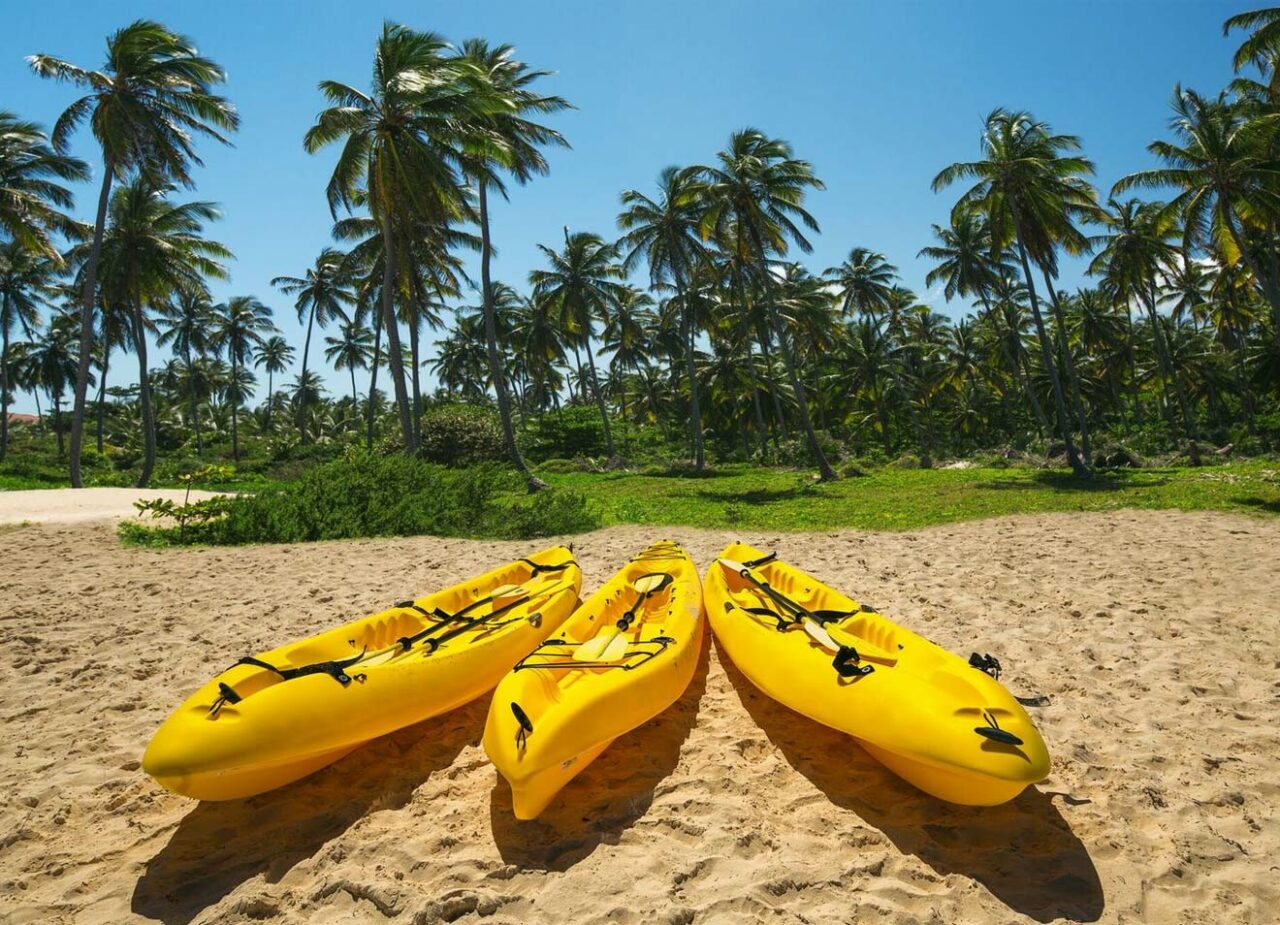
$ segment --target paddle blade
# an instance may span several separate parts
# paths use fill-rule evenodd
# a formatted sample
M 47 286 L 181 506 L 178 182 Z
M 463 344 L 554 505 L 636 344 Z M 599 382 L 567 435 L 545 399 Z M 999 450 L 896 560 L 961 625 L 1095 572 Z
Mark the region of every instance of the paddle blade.
M 740 575 L 747 570 L 745 565 L 735 561 L 721 557 L 716 560 L 721 566 L 734 573 Z
M 520 596 L 526 593 L 522 586 L 513 584 L 506 584 L 493 589 L 490 595 L 493 601 L 509 600 Z
M 818 622 L 806 618 L 802 620 L 804 629 L 809 636 L 822 647 L 833 653 L 839 652 L 840 647 L 826 630 Z
M 619 630 L 614 629 L 602 631 L 576 648 L 574 652 L 574 661 L 597 661 L 601 660 L 606 649 L 615 638 L 622 638 Z
M 659 590 L 672 581 L 672 576 L 666 573 L 650 573 L 638 577 L 632 584 L 632 589 L 643 595 L 647 595 Z
M 617 632 L 609 641 L 599 658 L 600 661 L 607 662 L 614 662 L 619 661 L 625 657 L 628 646 L 628 641 L 626 637 L 622 632 Z

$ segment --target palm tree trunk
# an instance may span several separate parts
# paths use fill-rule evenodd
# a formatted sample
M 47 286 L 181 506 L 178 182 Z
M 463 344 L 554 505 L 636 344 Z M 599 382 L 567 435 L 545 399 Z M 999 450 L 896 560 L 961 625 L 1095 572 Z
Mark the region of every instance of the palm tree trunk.
M 677 294 L 684 311 L 685 366 L 690 388 L 690 424 L 695 471 L 702 473 L 705 469 L 705 450 L 702 430 L 699 392 L 696 373 L 695 350 L 695 328 L 692 308 L 686 296 L 682 268 L 674 274 Z
M 139 389 L 141 420 L 144 442 L 143 467 L 134 486 L 140 488 L 147 487 L 154 469 L 156 452 L 156 438 L 151 396 L 147 356 L 146 333 L 141 300 L 133 299 L 130 307 L 134 332 L 135 348 L 139 363 Z
M 384 214 L 382 232 L 384 248 L 384 276 L 381 296 L 383 321 L 386 331 L 388 354 L 388 372 L 392 379 L 406 455 L 412 456 L 416 449 L 413 440 L 414 432 L 410 415 L 411 408 L 404 376 L 403 359 L 394 304 L 395 286 L 394 243 L 390 218 Z
M 79 349 L 73 408 L 71 439 L 70 475 L 71 487 L 83 488 L 80 458 L 84 427 L 85 409 L 90 368 L 98 265 L 101 253 L 113 174 L 113 167 L 110 161 L 104 161 L 104 175 L 101 187 L 90 254 L 85 266 L 85 274 L 81 297 Z
M 759 332 L 761 350 L 771 387 L 770 396 L 773 405 L 775 425 L 772 429 L 774 444 L 776 450 L 780 439 L 784 441 L 789 439 L 789 434 L 779 392 L 774 374 L 775 365 L 771 350 L 772 335 L 768 329 Z
M 352 364 L 348 366 L 351 380 L 353 403 L 353 414 L 358 421 L 359 417 L 358 397 L 355 374 L 355 366 Z
M 497 328 L 490 273 L 491 255 L 492 251 L 487 203 L 487 182 L 481 177 L 478 186 L 478 201 L 481 237 L 481 268 L 482 296 L 487 356 L 499 412 L 506 451 L 512 463 L 525 478 L 528 491 L 532 493 L 550 487 L 531 472 L 517 445 L 509 398 L 498 345 Z
M 1081 447 L 1086 467 L 1092 467 L 1091 444 L 1086 411 L 1082 400 L 1079 380 L 1068 336 L 1065 315 L 1052 280 L 1047 269 L 1042 267 L 1042 273 L 1048 292 L 1055 319 L 1063 365 L 1067 375 L 1073 407 L 1077 417 L 1081 440 Z
M 593 349 L 589 335 L 585 339 L 585 350 L 587 357 L 590 379 L 590 383 L 602 420 L 608 458 L 616 456 L 608 413 L 597 375 Z
M 766 448 L 767 437 L 762 405 L 759 393 L 757 378 L 755 374 L 754 353 L 752 349 L 752 338 L 748 335 L 745 340 L 748 377 L 752 398 L 754 413 L 757 429 L 757 440 L 758 450 L 763 458 Z
M 7 452 L 8 436 L 8 410 L 10 399 L 10 379 L 8 370 L 9 342 L 8 312 L 9 306 L 7 294 L 0 309 L 0 462 L 4 461 Z
M 306 379 L 309 357 L 309 347 L 312 336 L 316 313 L 316 307 L 313 302 L 309 315 L 307 328 L 304 340 L 304 347 L 299 382 L 302 387 L 299 391 L 298 412 L 297 424 L 299 429 L 300 443 L 307 443 L 306 420 Z M 270 430 L 272 402 L 272 392 L 270 386 L 270 378 L 271 374 L 269 369 L 269 382 L 266 429 Z
M 1019 232 L 1016 236 L 1020 260 L 1028 288 L 1033 318 L 1041 351 L 1041 358 L 1050 379 L 1060 431 L 1064 441 L 1070 466 L 1077 476 L 1087 476 L 1089 471 L 1080 458 L 1072 438 L 1069 416 L 1049 337 L 1046 331 L 1025 246 Z
M 1174 367 L 1163 328 L 1155 306 L 1154 280 L 1149 291 L 1143 294 L 1143 300 L 1153 327 L 1153 334 L 1158 361 L 1161 366 L 1164 377 L 1172 387 L 1180 410 L 1185 434 L 1189 442 L 1189 456 L 1193 466 L 1201 466 L 1196 424 L 1188 402 L 1181 378 Z
M 101 367 L 102 371 L 96 404 L 96 442 L 98 454 L 102 454 L 104 447 L 104 429 L 106 385 L 108 377 L 109 359 L 111 350 L 109 338 L 104 328 L 104 339 L 101 360 Z
M 979 287 L 979 298 L 986 314 L 992 320 L 1005 362 L 1012 367 L 1019 387 L 1027 397 L 1041 434 L 1047 433 L 1050 429 L 1046 415 L 1026 375 L 1019 356 L 1009 349 L 1009 343 L 1005 339 L 1005 326 L 1002 320 L 997 320 L 998 314 L 991 305 L 985 287 Z M 1016 337 L 1017 331 L 1009 331 L 1011 336 Z
M 238 464 L 238 417 L 239 395 L 237 382 L 238 378 L 238 372 L 236 355 L 233 349 L 231 353 L 232 365 L 232 391 L 231 404 L 233 451 L 233 463 Z
M 367 408 L 367 426 L 366 449 L 372 451 L 375 427 L 375 399 L 378 370 L 382 360 L 381 353 L 381 341 L 383 316 L 380 311 L 375 313 L 374 326 L 374 350 L 372 360 L 371 375 Z
M 416 317 L 410 317 L 409 324 L 411 370 L 410 381 L 411 386 L 412 416 L 412 427 L 415 446 L 420 443 L 421 433 L 422 404 L 420 387 L 419 328 L 420 318 Z
M 66 454 L 66 450 L 62 425 L 61 396 L 61 392 L 53 392 L 51 396 L 53 407 L 53 424 L 58 446 L 58 454 L 60 458 L 65 458 Z
M 187 365 L 190 409 L 196 438 L 198 456 L 202 456 L 204 451 L 198 411 L 198 400 L 196 392 L 194 372 L 194 365 L 189 341 L 185 351 Z

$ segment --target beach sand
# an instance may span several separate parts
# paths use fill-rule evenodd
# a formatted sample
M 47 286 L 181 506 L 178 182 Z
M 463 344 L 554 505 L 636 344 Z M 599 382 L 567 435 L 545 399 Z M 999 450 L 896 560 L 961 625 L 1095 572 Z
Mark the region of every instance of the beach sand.
M 138 513 L 133 502 L 142 499 L 168 499 L 181 504 L 186 499 L 193 502 L 214 496 L 218 493 L 197 490 L 117 488 L 64 489 L 44 489 L 13 491 L 0 491 L 0 525 L 23 523 L 75 523 L 112 518 L 135 517 Z
M 907 533 L 744 534 L 740 537 L 878 605 L 886 613 L 954 651 L 997 654 L 1014 694 L 1049 698 L 1032 712 L 1054 757 L 1050 779 L 994 810 L 948 806 L 905 785 L 844 738 L 758 694 L 709 641 L 691 687 L 674 708 L 619 741 L 567 788 L 540 821 L 516 823 L 507 790 L 479 747 L 487 699 L 377 741 L 305 781 L 245 802 L 201 805 L 161 790 L 138 769 L 149 735 L 189 691 L 237 658 L 474 573 L 542 545 L 413 538 L 286 546 L 157 550 L 121 547 L 110 523 L 32 525 L 0 531 L 0 795 L 0 921 L 16 923 L 463 922 L 523 923 L 1126 922 L 1275 922 L 1280 902 L 1280 520 L 1208 513 L 1121 512 L 997 519 Z M 575 538 L 588 593 L 644 543 L 665 535 L 683 541 L 703 568 L 733 533 L 625 526 Z

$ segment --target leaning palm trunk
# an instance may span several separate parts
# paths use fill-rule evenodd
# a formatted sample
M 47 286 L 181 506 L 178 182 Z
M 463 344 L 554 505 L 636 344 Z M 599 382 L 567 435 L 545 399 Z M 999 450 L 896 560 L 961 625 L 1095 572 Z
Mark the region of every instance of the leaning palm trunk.
M 141 420 L 144 442 L 143 466 L 134 487 L 143 488 L 148 486 L 155 466 L 156 446 L 155 426 L 152 406 L 145 335 L 145 325 L 141 301 L 134 298 L 131 310 L 136 350 L 139 363 L 139 389 Z
M 1152 288 L 1141 296 L 1152 325 L 1157 356 L 1166 384 L 1172 387 L 1180 411 L 1184 432 L 1189 442 L 1188 453 L 1193 466 L 1201 465 L 1197 432 L 1194 416 L 1190 408 L 1181 378 L 1174 366 L 1163 327 L 1155 307 L 1154 283 Z
M 91 357 L 94 308 L 97 284 L 97 269 L 101 253 L 113 174 L 113 165 L 109 161 L 104 164 L 104 176 L 101 188 L 90 253 L 85 266 L 85 275 L 81 298 L 79 350 L 73 406 L 73 414 L 70 447 L 70 480 L 73 488 L 82 488 L 81 453 Z
M 96 404 L 96 442 L 98 454 L 102 454 L 104 447 L 105 403 L 108 376 L 110 352 L 110 341 L 105 336 L 101 360 L 101 373 Z
M 421 427 L 422 407 L 420 381 L 419 333 L 419 319 L 416 315 L 416 307 L 410 310 L 413 315 L 409 320 L 409 328 L 411 371 L 410 377 L 412 410 L 411 421 L 415 447 L 419 444 L 421 439 Z
M 390 218 L 384 216 L 383 223 L 384 263 L 384 278 L 381 296 L 383 320 L 386 332 L 388 353 L 388 371 L 392 379 L 403 440 L 406 454 L 413 455 L 415 451 L 410 403 L 404 376 L 403 358 L 394 306 L 395 279 L 394 270 L 394 244 Z
M 307 391 L 305 387 L 309 355 L 309 348 L 315 320 L 316 310 L 314 304 L 309 314 L 308 324 L 304 341 L 304 345 L 299 382 L 301 386 L 298 397 L 298 411 L 297 424 L 301 443 L 307 443 L 306 416 L 306 405 Z M 272 392 L 269 383 L 267 409 L 267 429 L 270 430 L 270 425 L 272 409 Z M 269 369 L 269 380 L 271 374 Z
M 1086 412 L 1081 395 L 1079 379 L 1068 335 L 1065 314 L 1052 279 L 1047 270 L 1042 267 L 1043 276 L 1048 292 L 1055 320 L 1055 325 L 1062 357 L 1062 364 L 1067 376 L 1071 399 L 1078 423 L 1084 460 L 1086 467 L 1092 467 L 1091 444 Z
M 748 380 L 751 393 L 757 433 L 757 449 L 763 459 L 767 446 L 766 428 L 755 369 L 755 357 L 752 347 L 752 340 L 748 335 L 745 339 L 746 351 L 746 366 L 748 373 Z
M 189 403 L 196 440 L 197 450 L 197 456 L 202 455 L 204 450 L 202 438 L 202 433 L 198 411 L 198 400 L 196 392 L 194 373 L 194 365 L 191 353 L 190 344 L 187 343 L 186 356 L 188 380 Z
M 768 327 L 759 332 L 760 342 L 766 372 L 771 385 L 770 396 L 774 412 L 774 424 L 771 428 L 775 450 L 779 447 L 779 440 L 784 441 L 790 440 L 786 422 L 786 417 L 781 402 L 780 392 L 774 374 L 776 368 L 771 349 L 773 333 Z
M 769 272 L 765 251 L 757 229 L 752 227 L 753 242 L 762 268 L 767 312 L 774 335 L 778 340 L 784 363 L 795 397 L 802 427 L 805 432 L 811 453 L 817 465 L 821 481 L 832 481 L 839 478 L 822 451 L 810 417 L 804 387 L 798 374 L 793 353 L 773 297 L 773 279 Z
M 528 467 L 517 445 L 508 393 L 498 345 L 496 318 L 490 275 L 491 244 L 487 205 L 487 183 L 482 178 L 478 185 L 478 199 L 482 249 L 481 256 L 482 299 L 488 361 L 502 427 L 506 452 L 512 463 L 525 477 L 528 490 L 532 492 L 548 488 L 547 484 L 535 476 Z
M 699 393 L 696 372 L 694 311 L 685 293 L 683 258 L 678 266 L 674 275 L 677 294 L 684 312 L 684 339 L 686 374 L 689 379 L 692 447 L 696 472 L 702 472 L 705 468 L 705 452 L 701 421 Z
M 7 452 L 8 436 L 9 376 L 8 368 L 9 346 L 9 331 L 6 325 L 0 324 L 0 462 L 4 461 Z M 6 318 L 8 310 L 8 297 L 5 295 L 5 303 L 0 314 L 0 319 Z
M 598 380 L 592 345 L 589 336 L 585 338 L 584 350 L 587 356 L 590 385 L 602 419 L 608 457 L 612 458 L 616 455 L 608 412 Z
M 371 375 L 367 408 L 367 426 L 366 449 L 372 451 L 375 429 L 375 400 L 378 369 L 381 364 L 381 341 L 383 316 L 380 311 L 374 313 L 375 317 L 374 326 L 374 349 L 371 368 Z
M 1043 435 L 1049 431 L 1049 424 L 1044 411 L 1026 375 L 1018 352 L 1010 350 L 1003 323 L 998 317 L 1000 313 L 993 310 L 984 285 L 978 289 L 979 298 L 985 313 L 992 321 L 1004 360 L 1013 370 L 1018 386 L 1027 397 L 1037 424 L 1039 432 Z M 1011 336 L 1016 337 L 1017 331 L 1009 331 Z
M 1060 432 L 1065 444 L 1069 463 L 1074 473 L 1081 476 L 1089 475 L 1089 469 L 1082 461 L 1072 438 L 1069 416 L 1056 364 L 1053 359 L 1053 352 L 1050 339 L 1045 327 L 1025 246 L 1018 232 L 1017 239 L 1019 255 L 1028 289 L 1033 318 L 1041 351 L 1041 358 L 1050 380 Z

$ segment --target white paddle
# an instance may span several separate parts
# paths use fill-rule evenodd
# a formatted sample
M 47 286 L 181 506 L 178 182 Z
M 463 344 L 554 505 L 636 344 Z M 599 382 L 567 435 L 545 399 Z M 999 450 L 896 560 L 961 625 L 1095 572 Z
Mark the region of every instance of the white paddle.
M 839 652 L 841 647 L 821 624 L 811 616 L 803 612 L 798 615 L 803 628 L 810 638 L 820 646 L 833 654 Z M 741 563 L 721 557 L 716 560 L 721 566 L 768 592 L 769 588 L 768 584 L 755 577 L 751 572 L 749 568 Z
M 574 659 L 580 661 L 614 662 L 622 659 L 626 655 L 627 641 L 623 626 L 617 625 L 610 631 L 603 631 L 575 648 Z M 653 573 L 638 577 L 631 585 L 631 589 L 637 592 L 640 596 L 633 608 L 623 617 L 633 615 L 635 609 L 651 594 L 665 586 L 670 581 L 670 576 L 664 573 Z

